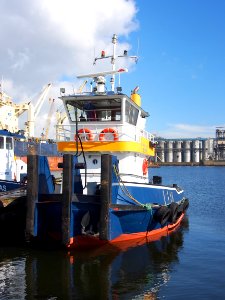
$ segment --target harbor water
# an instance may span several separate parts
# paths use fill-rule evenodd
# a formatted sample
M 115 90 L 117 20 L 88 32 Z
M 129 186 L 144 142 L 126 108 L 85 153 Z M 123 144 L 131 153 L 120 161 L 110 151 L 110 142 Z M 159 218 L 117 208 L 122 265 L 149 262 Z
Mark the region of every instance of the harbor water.
M 149 170 L 153 175 L 162 176 L 164 183 L 172 184 L 176 183 L 184 188 L 186 196 L 190 199 L 190 206 L 181 227 L 170 235 L 162 237 L 159 241 L 145 243 L 141 240 L 138 245 L 130 247 L 125 246 L 120 250 L 116 248 L 100 250 L 89 252 L 71 252 L 53 249 L 34 249 L 22 246 L 18 247 L 0 246 L 0 299 L 114 299 L 199 299 L 225 299 L 225 231 L 224 227 L 225 217 L 224 197 L 225 177 L 225 167 L 162 167 Z

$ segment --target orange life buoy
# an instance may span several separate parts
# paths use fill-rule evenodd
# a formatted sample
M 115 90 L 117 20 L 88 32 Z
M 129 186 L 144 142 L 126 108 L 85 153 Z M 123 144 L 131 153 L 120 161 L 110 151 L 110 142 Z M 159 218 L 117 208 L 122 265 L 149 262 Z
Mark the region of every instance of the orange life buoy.
M 99 139 L 100 141 L 104 141 L 105 139 L 105 134 L 108 133 L 112 133 L 114 138 L 114 141 L 118 141 L 119 139 L 118 133 L 115 129 L 111 128 L 106 128 L 102 130 L 99 135 Z
M 86 133 L 87 135 L 87 139 L 91 141 L 93 141 L 94 137 L 92 131 L 90 129 L 86 128 L 81 128 L 83 129 L 78 130 L 78 134 L 81 134 Z M 74 136 L 75 140 L 77 140 L 77 135 Z
M 143 175 L 147 175 L 148 169 L 148 161 L 149 160 L 145 159 L 143 161 L 142 167 Z

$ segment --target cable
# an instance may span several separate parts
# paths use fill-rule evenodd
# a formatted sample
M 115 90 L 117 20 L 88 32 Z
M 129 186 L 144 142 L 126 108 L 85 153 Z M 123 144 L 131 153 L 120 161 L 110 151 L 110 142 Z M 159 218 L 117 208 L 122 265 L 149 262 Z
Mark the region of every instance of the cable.
M 120 176 L 119 175 L 118 171 L 115 164 L 114 166 L 113 164 L 114 171 L 118 181 L 120 187 L 122 192 L 129 198 L 135 202 L 137 204 L 147 209 L 147 210 L 151 210 L 152 212 L 152 206 L 149 202 L 149 204 L 143 204 L 141 203 L 131 195 L 127 188 L 124 184 Z

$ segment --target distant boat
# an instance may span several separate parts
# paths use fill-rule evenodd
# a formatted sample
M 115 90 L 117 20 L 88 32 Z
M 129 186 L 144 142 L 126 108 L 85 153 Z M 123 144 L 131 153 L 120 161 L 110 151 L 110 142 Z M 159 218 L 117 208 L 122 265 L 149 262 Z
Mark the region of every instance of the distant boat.
M 21 136 L 16 134 L 11 133 L 6 130 L 0 130 L 0 155 L 1 159 L 0 168 L 0 193 L 9 191 L 15 189 L 19 188 L 24 185 L 25 181 L 25 177 L 27 174 L 27 165 L 22 160 L 15 158 L 14 145 L 14 138 L 21 138 Z
M 46 156 L 48 159 L 49 166 L 51 171 L 58 171 L 58 164 L 63 162 L 62 161 L 62 154 L 58 152 L 56 142 L 52 140 L 44 141 L 40 139 L 36 139 L 32 138 L 34 139 L 27 139 L 23 140 L 17 139 L 14 142 L 15 152 L 15 156 L 19 159 L 20 159 L 25 163 L 27 163 L 27 155 L 31 153 L 39 155 Z
M 54 142 L 46 143 L 42 143 L 39 141 L 27 141 L 23 135 L 21 134 L 12 133 L 7 130 L 0 130 L 0 155 L 1 159 L 0 170 L 0 193 L 9 191 L 23 187 L 27 180 L 27 155 L 31 153 L 41 155 L 46 155 L 47 157 L 51 172 L 52 171 L 59 171 L 58 164 L 62 162 L 62 156 L 57 151 L 57 146 Z

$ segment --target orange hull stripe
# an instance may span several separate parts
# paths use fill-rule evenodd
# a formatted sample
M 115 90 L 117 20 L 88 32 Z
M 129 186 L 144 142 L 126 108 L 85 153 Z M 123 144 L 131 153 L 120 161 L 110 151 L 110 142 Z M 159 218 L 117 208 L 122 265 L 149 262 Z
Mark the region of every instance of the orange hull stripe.
M 152 230 L 148 232 L 144 232 L 128 234 L 123 234 L 116 238 L 110 241 L 101 240 L 100 241 L 98 237 L 88 236 L 77 236 L 75 239 L 74 237 L 70 238 L 70 241 L 68 245 L 68 248 L 89 248 L 108 245 L 123 249 L 131 246 L 143 244 L 147 242 L 159 240 L 162 236 L 165 236 L 170 233 L 174 231 L 180 224 L 184 216 L 184 212 L 173 225 L 171 224 L 158 229 Z

